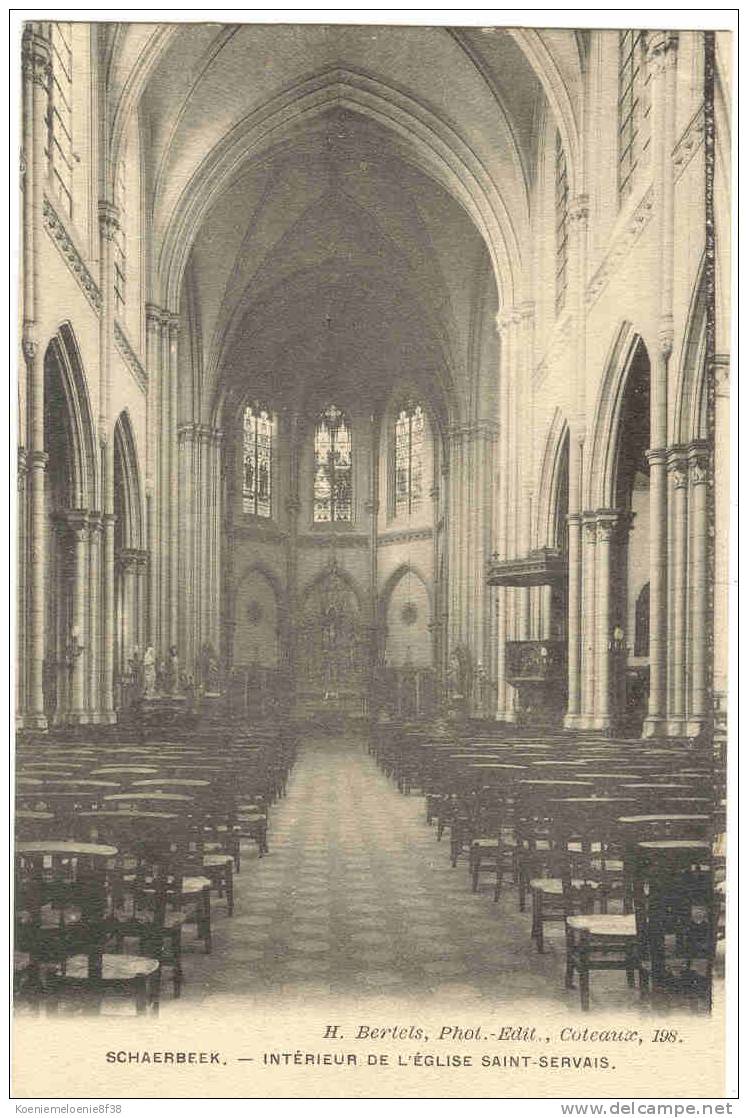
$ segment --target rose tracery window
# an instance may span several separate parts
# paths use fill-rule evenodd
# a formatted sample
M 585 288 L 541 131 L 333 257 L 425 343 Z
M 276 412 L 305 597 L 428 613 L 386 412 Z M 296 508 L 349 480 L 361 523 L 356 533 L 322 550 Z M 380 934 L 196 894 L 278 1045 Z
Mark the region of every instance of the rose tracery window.
M 420 505 L 423 495 L 424 464 L 425 418 L 424 412 L 420 404 L 407 404 L 400 410 L 395 423 L 394 454 L 394 514 L 414 512 Z
M 255 404 L 247 406 L 244 411 L 243 434 L 242 486 L 243 508 L 244 512 L 255 516 L 267 518 L 271 517 L 272 484 L 272 464 L 274 420 L 271 410 Z
M 315 523 L 351 522 L 353 518 L 352 491 L 352 448 L 351 427 L 347 416 L 343 410 L 334 405 L 329 405 L 319 415 L 315 430 L 314 442 L 315 464 L 313 502 L 313 519 Z

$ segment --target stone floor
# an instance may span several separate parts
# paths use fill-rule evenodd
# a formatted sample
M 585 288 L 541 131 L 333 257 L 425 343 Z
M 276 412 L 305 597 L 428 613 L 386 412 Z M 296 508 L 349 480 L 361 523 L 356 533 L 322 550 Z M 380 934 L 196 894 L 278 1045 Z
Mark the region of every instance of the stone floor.
M 529 914 L 518 913 L 515 890 L 507 889 L 499 904 L 493 904 L 490 874 L 481 893 L 471 894 L 465 860 L 455 870 L 450 866 L 448 837 L 438 844 L 434 829 L 426 824 L 423 798 L 402 796 L 381 773 L 360 742 L 349 739 L 309 740 L 301 749 L 286 795 L 271 811 L 270 854 L 260 861 L 250 848 L 237 881 L 235 916 L 227 919 L 222 900 L 214 900 L 215 953 L 205 957 L 187 932 L 183 1005 L 271 997 L 365 999 L 376 995 L 469 1002 L 487 999 L 494 1005 L 528 1001 L 578 1009 L 578 993 L 563 990 L 564 941 L 561 926 L 550 925 L 545 954 L 539 955 L 531 943 Z M 592 975 L 592 1002 L 614 1011 L 641 1011 L 637 993 L 629 990 L 620 971 Z M 162 1004 L 162 1013 L 175 1004 L 167 997 Z

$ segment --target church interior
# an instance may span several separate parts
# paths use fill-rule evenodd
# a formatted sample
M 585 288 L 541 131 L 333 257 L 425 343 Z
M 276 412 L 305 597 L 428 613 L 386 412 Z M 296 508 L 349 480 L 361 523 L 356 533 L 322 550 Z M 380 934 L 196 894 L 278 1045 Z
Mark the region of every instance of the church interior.
M 625 1012 L 683 1001 L 707 1011 L 723 990 L 728 594 L 731 98 L 728 32 L 57 21 L 25 24 L 21 45 L 21 235 L 16 542 L 16 995 L 19 1008 L 107 1007 L 131 994 L 136 1013 L 279 992 L 456 994 Z

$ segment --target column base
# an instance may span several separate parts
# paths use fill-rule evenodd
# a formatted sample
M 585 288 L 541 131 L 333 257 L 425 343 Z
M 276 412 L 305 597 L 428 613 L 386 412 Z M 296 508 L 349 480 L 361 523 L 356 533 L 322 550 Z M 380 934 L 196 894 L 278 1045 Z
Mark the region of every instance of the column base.
M 517 715 L 515 710 L 504 710 L 502 711 L 497 711 L 495 715 L 495 721 L 513 724 L 517 723 Z
M 667 723 L 667 735 L 671 737 L 682 737 L 686 735 L 686 729 L 685 731 L 686 722 L 684 718 L 670 718 Z
M 707 720 L 704 715 L 699 717 L 692 717 L 686 720 L 683 725 L 683 735 L 690 738 L 694 738 L 700 736 L 707 728 Z
M 47 716 L 39 713 L 26 713 L 21 718 L 23 728 L 29 730 L 34 730 L 47 731 L 49 727 Z
M 564 729 L 572 730 L 585 729 L 589 728 L 583 723 L 583 716 L 579 713 L 567 713 L 564 715 L 563 724 Z
M 97 721 L 99 724 L 112 725 L 117 723 L 118 719 L 117 711 L 104 711 L 100 712 Z
M 662 716 L 647 716 L 644 722 L 641 735 L 643 739 L 662 737 L 668 737 L 668 727 L 669 723 L 668 719 Z
M 67 720 L 68 724 L 79 725 L 86 724 L 90 724 L 93 718 L 90 711 L 83 709 L 70 711 Z

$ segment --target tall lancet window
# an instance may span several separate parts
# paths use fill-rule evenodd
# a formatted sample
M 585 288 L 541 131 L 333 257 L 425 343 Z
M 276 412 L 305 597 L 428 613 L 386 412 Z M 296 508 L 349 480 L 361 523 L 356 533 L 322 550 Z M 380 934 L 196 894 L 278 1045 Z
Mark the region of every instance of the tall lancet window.
M 400 410 L 395 423 L 394 457 L 394 496 L 395 514 L 414 512 L 420 505 L 423 497 L 424 468 L 425 417 L 421 404 L 409 403 Z
M 626 198 L 632 189 L 635 169 L 641 163 L 650 144 L 651 134 L 650 116 L 651 104 L 645 33 L 640 30 L 619 30 L 619 94 L 618 98 L 619 168 L 618 180 L 620 200 Z
M 72 191 L 73 169 L 72 91 L 73 73 L 72 22 L 50 22 L 52 77 L 49 93 L 49 106 L 47 120 L 47 155 L 50 173 L 57 197 L 66 215 L 70 217 L 73 211 Z
M 352 443 L 350 423 L 345 413 L 335 405 L 330 405 L 323 410 L 317 421 L 314 444 L 315 458 L 313 517 L 315 523 L 351 522 L 353 518 L 352 491 Z
M 568 279 L 568 227 L 569 195 L 567 165 L 560 134 L 557 130 L 556 135 L 555 166 L 555 235 L 556 257 L 555 302 L 556 315 L 560 314 L 565 304 Z
M 271 517 L 272 501 L 272 463 L 274 424 L 274 418 L 270 410 L 258 404 L 246 406 L 244 413 L 243 436 L 243 478 L 242 483 L 243 509 L 245 513 L 266 518 Z

